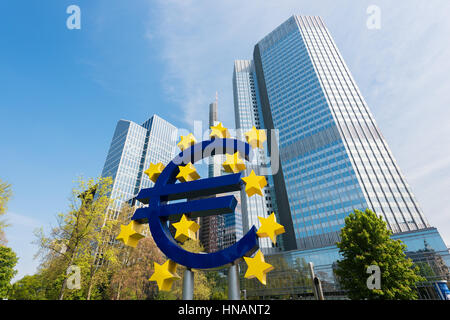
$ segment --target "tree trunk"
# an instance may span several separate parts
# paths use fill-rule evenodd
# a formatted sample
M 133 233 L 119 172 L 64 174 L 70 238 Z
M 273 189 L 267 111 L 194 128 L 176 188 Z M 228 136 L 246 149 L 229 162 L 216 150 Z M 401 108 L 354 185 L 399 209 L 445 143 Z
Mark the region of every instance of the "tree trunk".
M 119 284 L 117 293 L 116 298 L 116 300 L 120 300 L 121 286 L 122 288 L 122 281 L 120 281 Z
M 65 288 L 66 288 L 67 277 L 64 280 L 60 291 L 59 300 L 63 300 Z M 74 255 L 75 249 L 74 252 L 72 254 L 71 259 L 66 269 L 66 274 L 67 272 L 67 268 L 69 268 L 72 264 L 74 259 Z M 67 276 L 67 274 L 65 275 Z
M 87 300 L 90 300 L 91 295 L 92 285 L 93 282 L 91 280 L 89 283 L 87 296 Z
M 91 267 L 91 272 L 89 281 L 88 285 L 87 300 L 90 300 L 91 296 L 92 289 L 94 281 L 93 280 L 94 276 L 96 272 L 96 267 Z M 95 260 L 94 263 L 95 265 Z

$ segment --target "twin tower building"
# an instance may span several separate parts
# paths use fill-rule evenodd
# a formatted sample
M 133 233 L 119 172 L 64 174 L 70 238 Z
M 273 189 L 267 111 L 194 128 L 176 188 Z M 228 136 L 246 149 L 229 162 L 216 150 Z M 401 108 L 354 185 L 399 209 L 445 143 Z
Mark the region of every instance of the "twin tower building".
M 268 181 L 264 197 L 249 197 L 243 192 L 236 196 L 239 202 L 235 214 L 211 217 L 201 223 L 200 238 L 207 251 L 215 251 L 236 241 L 254 225 L 259 226 L 258 216 L 266 217 L 273 212 L 286 231 L 275 248 L 269 239 L 260 239 L 260 245 L 265 254 L 281 254 L 291 261 L 302 257 L 330 275 L 333 262 L 340 258 L 336 245 L 345 217 L 355 209 L 364 210 L 368 208 L 381 215 L 396 238 L 405 242 L 408 252 L 418 252 L 430 247 L 441 255 L 446 265 L 450 267 L 450 254 L 437 229 L 430 226 L 392 154 L 352 76 L 329 32 L 320 17 L 299 16 L 295 14 L 255 45 L 252 60 L 235 60 L 233 74 L 233 88 L 236 134 L 238 139 L 245 140 L 240 135 L 254 127 L 267 130 L 267 146 L 262 150 L 257 149 L 256 160 L 247 165 L 245 176 L 253 169 L 257 175 L 265 175 Z M 122 203 L 134 198 L 141 189 L 154 185 L 143 172 L 149 167 L 150 162 L 167 164 L 177 152 L 177 127 L 155 115 L 141 125 L 122 119 L 117 124 L 102 174 L 114 178 L 112 196 L 115 200 L 112 211 L 117 213 Z M 208 172 L 210 176 L 222 174 L 220 161 L 210 161 Z M 217 101 L 210 105 L 210 126 L 217 122 Z

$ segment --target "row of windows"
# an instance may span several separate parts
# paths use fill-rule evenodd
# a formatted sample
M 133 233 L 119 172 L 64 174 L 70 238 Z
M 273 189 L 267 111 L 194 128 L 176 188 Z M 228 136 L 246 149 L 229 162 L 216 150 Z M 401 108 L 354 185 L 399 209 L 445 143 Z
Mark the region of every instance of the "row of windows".
M 362 122 L 367 120 L 370 124 L 374 122 L 363 101 L 359 96 L 359 91 L 351 79 L 345 65 L 341 59 L 332 42 L 331 38 L 325 36 L 323 39 L 327 44 L 329 48 L 325 48 L 317 41 L 310 42 L 312 49 L 312 57 L 315 62 L 317 70 L 324 82 L 324 87 L 330 98 L 332 104 L 338 99 L 342 101 L 344 96 L 352 100 L 349 104 L 353 107 L 353 111 L 346 108 L 334 108 L 335 112 L 339 113 L 338 119 L 351 119 Z M 392 157 L 390 155 L 380 156 L 374 155 L 369 148 L 363 148 L 363 150 L 354 153 L 354 157 L 361 160 L 357 165 L 358 171 L 364 172 L 360 179 L 366 186 L 377 185 L 380 178 L 385 181 L 390 186 L 395 186 L 399 183 L 402 184 L 402 180 L 394 170 L 395 166 L 393 162 L 389 161 Z M 413 205 L 412 201 L 397 197 L 391 195 L 391 188 L 386 188 L 382 194 L 375 193 L 378 202 L 371 197 L 374 194 L 370 192 L 367 194 L 373 203 L 386 203 L 403 208 Z M 364 134 L 360 137 L 357 135 L 364 132 L 354 132 L 351 138 L 361 139 L 365 139 Z M 367 132 L 369 138 L 372 136 L 372 132 Z M 385 146 L 381 146 L 379 150 L 383 150 Z M 377 139 L 376 143 L 383 143 Z M 375 138 L 379 135 L 375 132 Z M 362 157 L 366 152 L 367 156 Z M 411 216 L 407 214 L 410 220 Z M 348 112 L 352 111 L 353 115 Z

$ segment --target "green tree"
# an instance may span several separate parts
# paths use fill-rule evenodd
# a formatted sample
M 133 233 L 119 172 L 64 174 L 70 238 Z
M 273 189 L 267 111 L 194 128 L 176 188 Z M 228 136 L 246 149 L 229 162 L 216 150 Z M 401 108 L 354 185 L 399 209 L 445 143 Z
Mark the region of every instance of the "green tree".
M 194 270 L 194 299 L 199 300 L 208 300 L 211 298 L 213 290 L 215 283 L 209 282 L 206 276 L 207 271 Z M 204 249 L 198 240 L 193 240 L 189 239 L 182 244 L 182 248 L 188 251 L 196 253 L 204 252 Z M 164 292 L 162 295 L 167 299 L 173 299 L 172 293 L 177 299 L 182 299 L 182 279 L 178 281 L 175 281 L 172 288 L 172 292 L 168 294 Z M 186 269 L 184 266 L 178 265 L 177 272 L 182 278 L 184 273 Z
M 432 278 L 436 276 L 436 274 L 431 267 L 427 262 L 420 261 L 415 263 L 419 270 L 419 275 L 425 278 L 425 279 L 430 278 Z
M 108 277 L 109 268 L 117 262 L 118 248 L 110 245 L 119 221 L 109 218 L 107 210 L 111 203 L 110 194 L 112 178 L 99 178 L 86 180 L 79 179 L 77 186 L 73 189 L 70 207 L 68 213 L 60 213 L 57 217 L 57 226 L 53 228 L 47 237 L 41 229 L 36 233 L 40 250 L 38 254 L 43 256 L 42 268 L 51 283 L 61 285 L 57 299 L 90 299 L 94 296 L 96 297 L 101 293 L 97 290 L 103 286 Z M 72 264 L 81 268 L 81 289 L 67 291 L 67 276 L 66 271 Z
M 34 275 L 27 275 L 18 281 L 13 284 L 12 287 L 11 294 L 9 295 L 9 299 L 14 300 L 46 300 L 46 288 L 42 274 L 38 273 Z
M 18 259 L 15 253 L 10 248 L 0 245 L 0 299 L 8 298 L 8 293 L 11 288 L 10 280 L 11 280 L 17 272 L 14 268 L 16 266 Z
M 211 286 L 212 290 L 210 298 L 212 300 L 226 300 L 228 299 L 227 294 L 227 278 L 223 276 L 221 276 L 219 272 L 214 270 L 210 270 L 212 271 L 208 271 L 204 274 L 206 275 L 207 283 Z
M 109 298 L 116 300 L 124 299 L 127 300 L 135 300 L 154 299 L 157 293 L 157 287 L 155 282 L 150 282 L 149 279 L 154 271 L 154 261 L 161 265 L 164 261 L 164 257 L 162 253 L 156 245 L 150 234 L 145 238 L 140 240 L 136 248 L 120 245 L 121 253 L 119 258 L 119 262 L 112 271 L 109 289 Z M 134 211 L 128 205 L 124 205 L 121 210 L 119 217 L 123 217 L 127 224 Z
M 417 299 L 416 283 L 425 280 L 418 273 L 418 268 L 413 266 L 412 260 L 407 258 L 404 252 L 407 247 L 399 240 L 395 240 L 391 238 L 392 233 L 387 228 L 386 222 L 368 209 L 364 212 L 356 210 L 345 219 L 345 226 L 340 232 L 341 241 L 337 245 L 343 258 L 342 260 L 337 261 L 336 274 L 342 288 L 347 291 L 348 297 L 352 299 Z M 381 289 L 368 289 L 367 280 L 370 274 L 366 273 L 369 265 L 377 265 L 381 272 Z
M 9 200 L 12 194 L 11 187 L 11 185 L 4 182 L 0 179 L 0 217 L 6 213 L 7 209 L 7 203 Z M 8 226 L 3 220 L 0 220 L 0 245 L 6 245 L 6 242 L 7 243 L 4 229 Z

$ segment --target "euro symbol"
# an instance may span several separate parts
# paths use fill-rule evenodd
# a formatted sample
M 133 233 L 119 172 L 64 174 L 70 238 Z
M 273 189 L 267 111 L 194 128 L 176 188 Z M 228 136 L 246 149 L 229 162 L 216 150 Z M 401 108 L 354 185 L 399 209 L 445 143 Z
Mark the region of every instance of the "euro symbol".
M 247 143 L 234 139 L 213 139 L 198 143 L 183 151 L 167 165 L 158 178 L 153 188 L 141 189 L 136 199 L 149 206 L 137 209 L 131 220 L 142 222 L 148 222 L 150 230 L 156 244 L 167 257 L 177 263 L 193 269 L 206 269 L 217 268 L 231 264 L 245 256 L 251 256 L 259 247 L 258 239 L 255 225 L 241 239 L 231 246 L 222 250 L 211 253 L 194 253 L 184 250 L 173 237 L 168 228 L 168 220 L 173 221 L 180 218 L 183 213 L 190 213 L 190 218 L 229 213 L 233 213 L 238 201 L 233 195 L 217 197 L 211 197 L 217 194 L 241 190 L 242 184 L 241 173 L 233 174 L 181 183 L 176 183 L 176 176 L 179 172 L 178 165 L 196 161 L 214 155 L 239 152 L 245 159 L 249 160 L 251 147 Z M 188 199 L 184 202 L 167 203 L 171 200 Z

